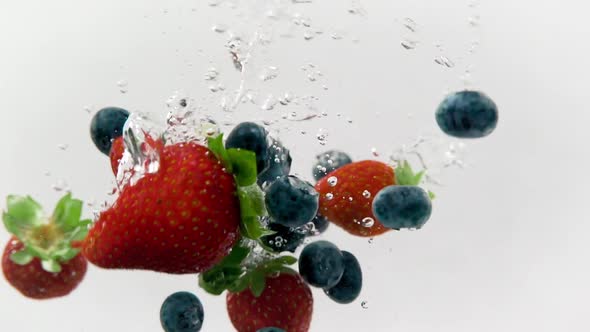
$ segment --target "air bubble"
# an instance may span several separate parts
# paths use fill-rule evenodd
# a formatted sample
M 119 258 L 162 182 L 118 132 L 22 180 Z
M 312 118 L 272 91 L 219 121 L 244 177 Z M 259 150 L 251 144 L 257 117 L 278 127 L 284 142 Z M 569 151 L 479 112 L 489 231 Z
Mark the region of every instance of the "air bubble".
M 439 56 L 434 59 L 435 63 L 440 64 L 438 65 L 444 66 L 448 68 L 452 68 L 455 66 L 454 62 L 445 56 L 441 56 L 443 55 Z
M 124 94 L 128 92 L 128 82 L 125 80 L 119 80 L 117 83 L 117 85 L 119 89 L 120 93 Z
M 368 306 L 368 302 L 366 301 L 362 301 L 361 306 L 363 309 L 367 309 L 369 308 Z
M 325 196 L 327 200 L 332 200 L 334 197 L 335 196 L 331 193 L 327 193 Z
M 226 25 L 222 24 L 217 24 L 212 27 L 212 29 L 213 31 L 219 33 L 223 33 L 227 31 L 228 27 Z
M 373 226 L 375 222 L 373 218 L 369 217 L 365 217 L 361 222 L 361 224 L 364 228 L 365 227 L 369 228 Z
M 367 199 L 371 197 L 371 193 L 367 190 L 364 190 L 362 194 L 363 196 L 363 197 L 367 198 Z
M 332 187 L 336 186 L 338 182 L 338 178 L 336 176 L 332 176 L 330 177 L 329 177 L 327 181 L 330 186 Z

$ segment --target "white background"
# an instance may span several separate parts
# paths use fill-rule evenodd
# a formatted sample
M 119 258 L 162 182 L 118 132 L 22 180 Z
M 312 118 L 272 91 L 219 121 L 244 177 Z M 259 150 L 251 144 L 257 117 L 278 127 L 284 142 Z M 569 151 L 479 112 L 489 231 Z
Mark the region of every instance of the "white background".
M 365 271 L 365 287 L 358 301 L 346 307 L 332 303 L 319 291 L 315 291 L 315 312 L 311 331 L 402 331 L 406 332 L 589 331 L 588 308 L 590 269 L 589 223 L 587 219 L 589 115 L 587 105 L 589 66 L 587 5 L 582 0 L 546 1 L 480 0 L 474 9 L 467 0 L 362 1 L 360 15 L 347 12 L 360 2 L 316 0 L 311 4 L 292 5 L 285 1 L 281 8 L 311 17 L 311 28 L 325 32 L 308 42 L 302 37 L 306 30 L 285 19 L 276 25 L 291 32 L 294 38 L 275 37 L 266 54 L 252 60 L 253 65 L 277 65 L 280 76 L 261 87 L 272 93 L 315 94 L 328 116 L 304 123 L 280 121 L 281 136 L 294 153 L 294 171 L 308 178 L 313 155 L 328 147 L 348 150 L 356 159 L 373 158 L 370 148 L 375 147 L 384 161 L 394 149 L 424 133 L 438 133 L 432 112 L 446 92 L 466 87 L 459 77 L 472 65 L 471 87 L 485 91 L 500 107 L 500 124 L 491 137 L 468 143 L 467 168 L 443 173 L 445 186 L 432 188 L 438 193 L 431 222 L 420 232 L 391 233 L 377 238 L 370 244 L 332 227 L 325 237 L 357 255 Z M 240 79 L 224 47 L 227 35 L 212 31 L 213 24 L 224 24 L 236 31 L 251 33 L 258 23 L 268 24 L 263 7 L 280 1 L 241 1 L 237 9 L 208 6 L 206 0 L 158 1 L 134 0 L 72 1 L 0 1 L 0 194 L 31 194 L 49 209 L 61 195 L 50 187 L 62 178 L 76 196 L 89 201 L 106 199 L 113 182 L 108 160 L 94 149 L 87 132 L 91 116 L 83 108 L 115 105 L 165 116 L 165 101 L 176 89 L 183 89 L 219 121 L 276 118 L 292 110 L 287 107 L 264 111 L 251 105 L 241 106 L 232 114 L 219 112 L 220 93 L 210 92 L 203 76 L 212 65 L 218 69 L 227 94 L 236 89 Z M 209 297 L 199 290 L 195 276 L 174 276 L 145 272 L 104 271 L 92 267 L 80 288 L 67 298 L 40 302 L 25 299 L 0 279 L 0 331 L 39 331 L 159 331 L 158 311 L 162 300 L 173 291 L 191 290 L 201 298 L 207 311 L 203 331 L 232 331 L 222 298 Z M 324 74 L 319 81 L 310 82 L 301 68 L 311 62 Z M 456 64 L 452 69 L 435 64 L 433 58 L 444 54 Z M 408 36 L 419 42 L 415 50 L 403 50 L 399 41 Z M 321 147 L 315 137 L 320 127 L 328 130 L 328 145 Z M 418 29 L 412 35 L 401 23 L 406 16 L 416 20 Z M 120 93 L 116 81 L 127 80 L 127 94 Z M 479 15 L 479 26 L 471 27 L 467 19 Z M 479 41 L 480 47 L 469 56 L 470 42 Z M 10 236 L 0 230 L 0 242 L 5 243 Z M 331 39 L 332 32 L 343 36 L 340 40 Z M 361 308 L 361 301 L 368 302 L 368 309 Z M 69 144 L 64 152 L 58 144 Z

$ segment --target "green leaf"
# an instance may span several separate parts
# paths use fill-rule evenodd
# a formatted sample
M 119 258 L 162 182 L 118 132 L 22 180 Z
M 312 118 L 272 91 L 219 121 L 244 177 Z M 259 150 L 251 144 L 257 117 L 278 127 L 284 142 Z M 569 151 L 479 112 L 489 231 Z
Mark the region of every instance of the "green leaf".
M 244 187 L 249 186 L 256 183 L 257 177 L 257 171 L 256 154 L 252 151 L 241 149 L 236 149 L 232 148 L 227 150 L 227 153 L 231 162 L 233 173 L 237 182 L 239 186 Z
M 414 172 L 408 162 L 405 161 L 395 169 L 396 181 L 398 185 L 402 185 L 415 186 L 419 185 L 425 172 L 421 171 L 417 173 Z
M 25 250 L 18 251 L 11 254 L 10 259 L 15 263 L 19 265 L 26 265 L 30 263 L 33 259 L 34 257 L 28 250 L 24 249 Z
M 44 223 L 43 211 L 41 206 L 29 196 L 21 196 L 11 195 L 7 197 L 7 210 L 3 214 L 3 223 L 8 231 L 19 238 L 21 238 L 27 230 Z
M 54 211 L 53 216 L 53 221 L 65 232 L 75 229 L 79 226 L 82 213 L 83 206 L 83 202 L 81 200 L 73 199 L 70 193 L 68 193 L 60 199 Z
M 42 263 L 42 267 L 45 271 L 53 273 L 57 273 L 61 272 L 61 268 L 60 264 L 56 261 L 52 259 L 48 260 L 43 260 Z
M 264 273 L 258 270 L 254 270 L 256 271 L 251 272 L 250 279 L 250 289 L 252 293 L 255 297 L 259 297 L 263 292 L 265 288 L 266 284 L 266 277 Z
M 89 229 L 85 226 L 81 226 L 66 234 L 67 238 L 67 241 L 71 242 L 74 241 L 81 241 L 85 239 L 89 231 Z
M 298 262 L 297 258 L 290 256 L 282 256 L 272 261 L 275 262 L 281 265 L 292 265 Z
M 232 250 L 228 256 L 224 258 L 223 262 L 223 265 L 239 265 L 248 255 L 250 251 L 249 249 L 244 247 L 239 246 L 235 246 Z
M 223 164 L 228 172 L 232 172 L 232 164 L 230 158 L 226 149 L 223 142 L 223 133 L 213 138 L 211 137 L 208 138 L 208 147 Z
M 229 255 L 225 257 L 222 261 L 208 271 L 200 274 L 199 279 L 199 286 L 209 293 L 215 295 L 219 295 L 238 282 L 244 273 L 241 264 L 248 255 L 250 251 L 248 248 L 237 245 L 232 250 Z
M 240 202 L 241 216 L 241 220 L 240 229 L 243 236 L 257 241 L 262 236 L 274 234 L 274 232 L 270 231 L 263 227 L 260 221 L 261 212 L 262 212 L 264 204 L 263 197 L 252 193 L 256 193 L 251 189 L 245 190 L 242 188 L 237 189 Z
M 267 213 L 264 198 L 264 193 L 258 185 L 254 184 L 246 187 L 240 187 L 239 189 L 242 193 L 240 194 L 247 196 L 248 200 L 247 203 L 249 204 L 248 208 L 251 210 L 248 212 L 252 214 L 250 215 L 263 216 L 267 215 Z
M 435 193 L 431 192 L 433 191 L 428 191 L 429 198 L 432 200 L 434 200 L 436 197 Z
M 66 262 L 72 259 L 77 256 L 80 251 L 81 250 L 69 247 L 66 247 L 59 250 L 52 255 L 52 258 L 59 261 Z
M 229 285 L 227 289 L 232 293 L 236 293 L 241 292 L 245 290 L 249 287 L 249 278 L 245 277 L 238 279 L 233 283 Z

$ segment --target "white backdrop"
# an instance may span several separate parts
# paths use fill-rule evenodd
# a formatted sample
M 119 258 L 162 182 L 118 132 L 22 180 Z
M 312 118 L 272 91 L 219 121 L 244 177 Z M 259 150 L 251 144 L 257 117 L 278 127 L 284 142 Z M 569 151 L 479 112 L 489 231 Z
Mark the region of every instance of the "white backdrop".
M 315 1 L 310 4 L 292 4 L 288 1 L 240 1 L 235 9 L 200 0 L 0 1 L 0 152 L 0 197 L 12 193 L 33 195 L 49 209 L 62 193 L 51 188 L 63 180 L 78 198 L 101 201 L 113 185 L 108 160 L 94 149 L 87 132 L 92 111 L 109 104 L 165 116 L 165 101 L 175 90 L 183 89 L 220 121 L 278 118 L 284 142 L 292 148 L 295 171 L 308 179 L 313 156 L 325 148 L 344 148 L 356 158 L 385 159 L 396 147 L 413 141 L 419 134 L 438 133 L 432 112 L 446 92 L 466 87 L 460 77 L 471 68 L 470 86 L 488 93 L 500 107 L 500 123 L 495 133 L 486 139 L 468 142 L 465 170 L 453 169 L 442 175 L 445 186 L 432 188 L 438 193 L 432 220 L 419 232 L 391 233 L 373 240 L 353 238 L 332 226 L 325 237 L 357 255 L 365 271 L 365 287 L 358 301 L 348 306 L 335 305 L 317 290 L 312 331 L 496 332 L 501 331 L 590 331 L 587 317 L 590 279 L 587 211 L 588 173 L 587 87 L 590 25 L 587 19 L 588 6 L 582 1 L 537 1 L 481 0 L 471 7 L 469 0 Z M 204 301 L 206 319 L 203 331 L 232 331 L 222 298 L 207 297 L 198 287 L 195 276 L 173 276 L 144 272 L 104 271 L 92 267 L 80 287 L 69 298 L 40 302 L 26 300 L 0 279 L 0 330 L 81 332 L 124 331 L 159 331 L 158 311 L 162 300 L 173 291 L 192 290 Z M 318 96 L 316 103 L 328 116 L 302 123 L 282 120 L 280 116 L 294 109 L 278 106 L 266 112 L 247 103 L 231 114 L 219 111 L 219 99 L 237 88 L 240 77 L 233 67 L 224 46 L 228 34 L 212 31 L 213 26 L 251 35 L 258 23 L 269 24 L 262 14 L 269 3 L 311 19 L 307 27 L 279 18 L 273 42 L 252 58 L 252 66 L 276 66 L 280 75 L 269 83 L 256 81 L 266 93 Z M 203 78 L 209 67 L 217 67 L 225 91 L 213 93 Z M 327 146 L 319 146 L 315 135 L 321 127 L 329 132 Z M 456 65 L 449 69 L 434 62 L 435 56 L 446 55 Z M 414 50 L 406 50 L 399 45 L 404 37 L 419 42 Z M 416 33 L 402 26 L 406 16 L 416 21 Z M 120 93 L 117 81 L 126 80 L 128 93 Z M 323 74 L 311 82 L 306 75 L 318 69 Z M 480 42 L 473 55 L 468 54 L 473 41 Z M 1 244 L 10 237 L 0 230 Z M 373 158 L 372 147 L 381 154 Z

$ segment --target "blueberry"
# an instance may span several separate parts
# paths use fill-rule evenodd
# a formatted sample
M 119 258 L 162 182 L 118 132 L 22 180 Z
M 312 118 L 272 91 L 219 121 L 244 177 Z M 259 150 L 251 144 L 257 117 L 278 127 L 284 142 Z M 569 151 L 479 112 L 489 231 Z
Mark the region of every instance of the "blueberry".
M 331 150 L 320 154 L 316 156 L 316 161 L 312 170 L 314 179 L 318 181 L 329 173 L 347 164 L 352 163 L 350 156 L 343 152 L 335 150 Z
M 473 91 L 461 91 L 450 95 L 445 98 L 436 111 L 436 120 L 442 131 L 451 136 L 462 138 L 480 138 L 491 134 L 496 127 L 498 120 L 498 109 L 494 102 L 487 96 L 481 92 Z
M 363 280 L 361 267 L 358 261 L 354 255 L 346 251 L 341 251 L 344 258 L 344 272 L 338 284 L 328 289 L 325 289 L 325 293 L 334 301 L 341 304 L 348 304 L 357 299 L 360 294 Z
M 162 305 L 160 312 L 161 325 L 166 332 L 196 332 L 200 331 L 203 323 L 204 315 L 203 307 L 199 299 L 191 293 L 187 292 L 178 292 L 169 296 Z
M 227 138 L 225 145 L 226 149 L 237 148 L 248 150 L 254 152 L 256 155 L 258 173 L 262 172 L 267 166 L 268 152 L 267 131 L 261 126 L 255 123 L 249 122 L 244 122 L 237 125 L 230 133 Z
M 288 227 L 272 222 L 268 226 L 269 229 L 275 232 L 275 234 L 264 236 L 260 238 L 261 242 L 267 247 L 271 249 L 277 253 L 288 251 L 294 253 L 299 246 L 303 243 L 306 236 L 301 232 L 294 228 Z
M 415 186 L 403 186 L 395 185 L 383 188 L 375 197 L 373 202 L 372 209 L 374 216 L 386 227 L 396 229 L 406 228 L 419 229 L 426 223 L 430 216 L 432 211 L 431 200 L 426 192 L 422 188 Z
M 317 214 L 312 221 L 314 225 L 316 231 L 320 234 L 324 233 L 327 229 L 328 228 L 330 223 L 328 219 L 325 217 L 319 214 Z
M 313 186 L 306 182 L 301 180 L 294 176 L 282 176 L 265 188 L 265 202 L 268 213 L 275 222 L 284 226 L 296 228 L 304 225 L 312 220 L 315 216 L 318 210 L 319 204 L 319 196 Z
M 285 332 L 285 330 L 279 328 L 273 327 L 268 327 L 261 329 L 256 332 Z
M 289 174 L 291 168 L 292 160 L 289 150 L 285 148 L 279 140 L 270 138 L 267 167 L 259 173 L 257 183 L 262 187 L 271 183 L 281 176 Z
M 340 280 L 344 271 L 344 260 L 341 251 L 333 244 L 327 241 L 318 241 L 310 244 L 305 247 L 302 252 L 299 259 L 299 273 L 307 283 L 313 286 L 321 288 L 330 288 L 336 285 Z
M 100 110 L 93 117 L 90 128 L 91 137 L 96 147 L 104 154 L 108 156 L 110 152 L 113 140 L 123 135 L 123 128 L 129 116 L 129 111 L 115 107 L 108 107 Z

